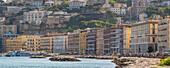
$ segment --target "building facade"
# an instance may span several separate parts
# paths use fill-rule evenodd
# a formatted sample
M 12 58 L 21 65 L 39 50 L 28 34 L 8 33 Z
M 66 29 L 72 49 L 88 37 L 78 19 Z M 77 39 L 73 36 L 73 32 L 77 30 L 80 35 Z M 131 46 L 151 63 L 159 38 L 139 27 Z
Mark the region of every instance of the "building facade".
M 85 54 L 87 49 L 87 39 L 88 37 L 87 36 L 88 32 L 81 32 L 83 33 L 79 33 L 79 54 Z
M 170 31 L 170 17 L 168 16 L 166 17 L 164 17 L 160 22 L 159 20 L 158 29 L 158 46 L 159 52 L 165 52 L 170 50 L 170 42 L 169 44 L 170 40 L 170 33 L 169 35 Z
M 64 34 L 63 35 L 59 35 L 53 36 L 53 53 L 66 53 L 66 49 L 68 45 L 68 36 Z
M 3 34 L 7 34 L 11 33 L 12 34 L 17 34 L 17 26 L 15 25 L 0 25 L 0 33 Z
M 131 44 L 130 42 L 131 52 L 134 53 L 142 53 L 153 52 L 157 51 L 157 34 L 158 20 L 146 20 L 148 21 L 144 21 L 133 24 L 131 28 Z
M 24 22 L 32 23 L 41 24 L 42 23 L 42 19 L 46 16 L 51 14 L 53 12 L 51 11 L 30 11 L 28 12 L 24 12 L 23 16 L 24 18 Z
M 70 1 L 69 4 L 69 8 L 70 10 L 75 9 L 79 9 L 81 7 L 85 7 L 86 3 L 86 1 Z
M 97 41 L 96 50 L 96 54 L 100 55 L 98 54 L 104 54 L 104 29 L 100 29 L 98 30 L 97 31 Z
M 6 51 L 5 52 L 13 51 L 18 50 L 22 50 L 22 45 L 21 40 L 18 36 L 17 38 L 10 38 L 6 39 L 6 50 L 5 48 Z
M 74 54 L 78 54 L 79 52 L 79 33 L 73 32 L 75 33 L 69 33 L 68 36 L 68 41 L 67 52 Z
M 92 29 L 88 32 L 87 37 L 87 53 L 90 54 L 96 54 L 96 49 L 97 41 L 96 43 L 97 39 L 97 30 L 99 29 Z
M 129 53 L 130 52 L 130 48 L 131 34 L 131 27 L 129 25 L 128 27 L 126 26 L 124 27 L 123 28 L 123 36 L 124 34 L 123 39 L 123 52 L 125 53 Z
M 47 52 L 48 53 L 52 53 L 53 51 L 52 47 L 53 49 L 53 37 L 41 37 L 40 50 L 41 51 Z
M 32 52 L 35 53 L 40 52 L 40 49 L 41 37 L 37 35 L 31 35 L 29 36 L 28 37 L 27 46 L 27 50 L 28 52 Z

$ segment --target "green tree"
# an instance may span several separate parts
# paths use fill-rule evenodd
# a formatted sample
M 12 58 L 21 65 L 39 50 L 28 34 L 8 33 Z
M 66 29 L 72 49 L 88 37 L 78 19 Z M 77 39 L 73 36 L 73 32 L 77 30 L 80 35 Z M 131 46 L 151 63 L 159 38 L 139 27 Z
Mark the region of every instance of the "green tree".
M 109 2 L 113 7 L 115 2 L 114 0 L 109 0 Z

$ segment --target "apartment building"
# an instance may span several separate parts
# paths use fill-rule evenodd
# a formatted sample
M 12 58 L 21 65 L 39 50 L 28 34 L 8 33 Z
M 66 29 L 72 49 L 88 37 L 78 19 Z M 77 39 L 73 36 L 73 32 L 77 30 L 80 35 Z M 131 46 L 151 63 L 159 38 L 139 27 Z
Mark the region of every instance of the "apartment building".
M 5 11 L 4 12 L 4 13 L 6 17 L 11 17 L 9 16 L 15 15 L 21 11 L 22 9 L 22 7 L 12 6 L 7 6 Z
M 75 9 L 79 9 L 81 7 L 85 7 L 86 3 L 86 1 L 75 1 L 77 0 L 73 1 L 75 0 L 69 2 L 69 8 L 70 10 Z
M 10 33 L 13 34 L 17 34 L 17 26 L 15 25 L 0 25 L 0 33 L 2 34 L 6 34 Z
M 53 37 L 53 53 L 66 53 L 66 49 L 68 45 L 68 38 L 67 34 L 62 34 L 54 36 Z
M 97 41 L 96 50 L 96 54 L 100 55 L 98 54 L 104 54 L 104 29 L 100 29 L 98 30 L 97 31 Z
M 110 28 L 106 28 L 106 30 L 105 28 L 103 33 L 104 33 L 103 39 L 104 37 L 103 43 L 104 41 L 104 47 L 103 45 L 104 49 L 104 54 L 110 54 L 110 38 L 111 36 L 110 31 L 111 33 Z
M 35 52 L 40 52 L 40 49 L 41 37 L 37 35 L 30 35 L 29 37 L 28 35 L 27 47 L 27 51 L 30 52 L 37 53 Z
M 131 41 L 130 46 L 132 54 L 133 53 L 142 53 L 153 52 L 157 51 L 157 33 L 158 21 L 160 20 L 146 20 L 148 21 L 144 21 L 136 23 L 131 26 Z
M 64 22 L 69 21 L 71 17 L 78 15 L 77 13 L 73 13 L 61 12 L 53 12 L 53 14 L 48 16 L 47 16 L 46 20 L 46 24 L 50 24 L 48 25 L 53 24 L 60 24 Z
M 73 54 L 78 54 L 79 52 L 79 33 L 77 32 L 73 32 L 75 33 L 68 33 L 68 42 L 69 40 L 67 48 L 67 52 L 69 52 Z
M 25 7 L 33 9 L 43 9 L 43 4 L 42 6 L 43 2 L 42 0 L 23 0 L 24 3 L 29 4 Z
M 27 51 L 27 43 L 29 42 L 27 42 L 30 37 L 30 35 L 18 35 L 18 36 L 21 40 L 22 46 L 22 50 Z
M 87 46 L 87 39 L 88 37 L 87 36 L 88 32 L 81 32 L 83 33 L 79 33 L 79 54 L 86 54 Z
M 120 49 L 119 51 L 120 44 L 120 40 L 119 42 L 120 38 L 119 39 L 120 35 L 119 34 L 120 30 L 115 27 L 116 28 L 112 28 L 110 29 L 111 33 L 110 32 L 111 36 L 110 39 L 111 37 L 110 42 L 110 52 L 115 53 L 119 53 Z
M 46 16 L 51 14 L 53 12 L 51 11 L 31 11 L 27 12 L 24 12 L 23 16 L 24 18 L 24 22 L 33 23 L 37 24 L 41 24 L 42 23 L 42 19 Z
M 110 10 L 111 11 L 119 15 L 126 15 L 127 9 L 126 7 L 114 7 L 110 8 Z
M 114 7 L 117 8 L 123 7 L 127 7 L 127 4 L 123 3 L 114 3 Z
M 130 48 L 131 34 L 131 27 L 130 26 L 126 26 L 124 27 L 123 28 L 123 36 L 124 34 L 123 39 L 123 52 L 125 53 L 129 53 L 130 52 Z
M 90 54 L 96 54 L 96 49 L 97 41 L 96 43 L 97 39 L 97 30 L 99 29 L 92 29 L 88 32 L 87 37 L 87 53 Z
M 6 51 L 5 52 L 13 51 L 18 50 L 22 50 L 22 45 L 20 37 L 16 37 L 18 38 L 7 38 L 6 41 L 6 50 L 5 48 Z
M 47 52 L 48 53 L 52 53 L 53 51 L 52 47 L 53 49 L 53 37 L 41 37 L 40 50 L 41 51 Z
M 168 17 L 165 17 L 159 21 L 158 28 L 158 48 L 159 52 L 165 52 L 170 50 L 170 42 L 169 44 L 170 40 L 170 33 L 169 35 L 170 32 L 169 27 L 170 29 L 169 25 L 170 27 L 170 16 L 166 16 Z
M 131 10 L 131 15 L 134 16 L 138 17 L 139 15 L 140 14 L 144 12 L 145 10 L 146 12 L 146 7 L 136 6 L 138 7 L 132 7 Z
M 6 52 L 6 39 L 10 38 L 14 38 L 18 37 L 18 34 L 12 34 L 8 33 L 10 34 L 0 34 L 0 52 Z

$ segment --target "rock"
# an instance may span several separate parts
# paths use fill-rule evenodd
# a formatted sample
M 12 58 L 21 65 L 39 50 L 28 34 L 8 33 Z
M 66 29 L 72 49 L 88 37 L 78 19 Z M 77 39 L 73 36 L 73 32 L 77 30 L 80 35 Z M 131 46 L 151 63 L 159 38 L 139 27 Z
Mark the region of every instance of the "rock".
M 160 59 L 158 58 L 147 58 L 139 57 L 141 58 L 135 57 L 120 57 L 122 58 L 118 58 L 114 61 L 111 61 L 119 66 L 115 67 L 118 68 L 164 68 L 160 66 L 155 65 L 159 63 L 160 63 Z
M 47 58 L 44 56 L 32 56 L 29 58 Z
M 53 57 L 48 60 L 55 61 L 81 61 L 77 59 L 78 58 L 67 56 L 55 56 L 57 57 Z

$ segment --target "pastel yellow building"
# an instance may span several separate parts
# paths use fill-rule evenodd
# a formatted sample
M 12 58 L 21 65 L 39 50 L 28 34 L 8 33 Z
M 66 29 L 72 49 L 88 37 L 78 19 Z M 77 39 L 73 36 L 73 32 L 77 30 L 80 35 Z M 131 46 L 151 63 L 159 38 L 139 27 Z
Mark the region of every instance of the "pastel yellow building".
M 53 51 L 52 49 L 53 45 L 53 37 L 41 37 L 41 42 L 40 51 L 44 51 L 50 53 L 54 52 Z
M 126 51 L 126 53 L 130 51 L 130 43 L 131 37 L 130 39 L 131 33 L 131 27 L 127 26 L 123 27 L 123 35 L 124 33 L 123 40 L 123 49 L 125 53 Z
M 84 33 L 79 33 L 79 54 L 85 54 L 86 53 L 87 45 L 87 36 L 88 32 L 82 32 Z
M 23 46 L 22 47 L 24 50 L 25 48 L 25 51 L 31 52 L 35 52 L 33 53 L 41 51 L 40 50 L 40 41 L 41 43 L 40 39 L 41 40 L 40 36 L 36 35 L 21 35 L 17 37 L 21 37 L 21 41 Z
M 10 38 L 6 39 L 6 52 L 18 50 L 21 50 L 22 49 L 22 45 L 21 40 L 18 36 L 17 38 Z

